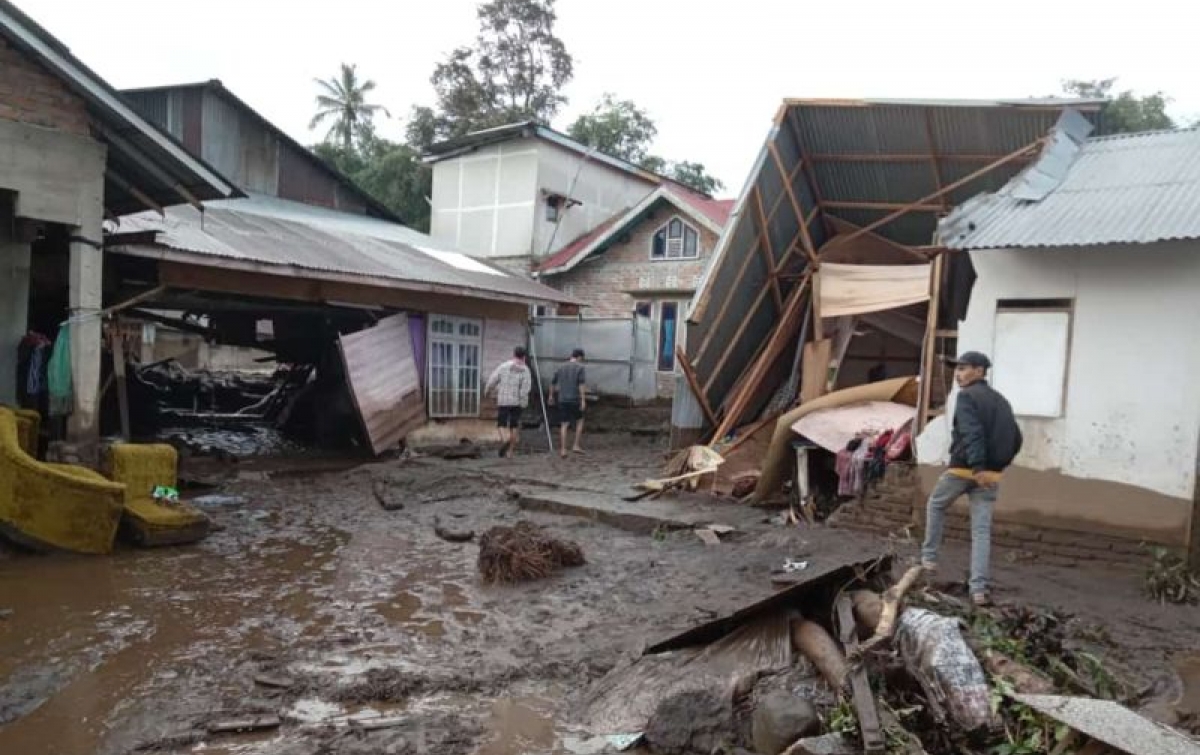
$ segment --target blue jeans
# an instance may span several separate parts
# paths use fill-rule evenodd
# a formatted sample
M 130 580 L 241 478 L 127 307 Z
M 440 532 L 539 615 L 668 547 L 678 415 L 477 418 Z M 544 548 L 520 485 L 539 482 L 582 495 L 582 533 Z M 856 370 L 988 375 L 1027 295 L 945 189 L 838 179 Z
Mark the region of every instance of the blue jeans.
M 998 487 L 986 488 L 979 485 L 973 480 L 961 478 L 946 472 L 940 476 L 928 500 L 925 538 L 921 553 L 923 563 L 936 563 L 939 547 L 941 543 L 946 512 L 953 502 L 964 494 L 968 496 L 970 504 L 971 538 L 971 550 L 969 586 L 972 594 L 984 593 L 988 588 L 993 508 L 998 496 Z

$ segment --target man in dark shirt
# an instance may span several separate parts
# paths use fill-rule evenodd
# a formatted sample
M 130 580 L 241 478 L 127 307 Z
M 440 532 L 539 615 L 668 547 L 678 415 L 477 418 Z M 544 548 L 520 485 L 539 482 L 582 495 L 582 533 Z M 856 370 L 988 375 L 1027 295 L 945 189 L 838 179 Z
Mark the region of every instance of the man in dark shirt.
M 962 495 L 967 495 L 970 503 L 971 535 L 972 540 L 969 587 L 973 602 L 978 605 L 989 605 L 989 572 L 992 516 L 1002 473 L 1019 453 L 1023 440 L 1009 402 L 985 381 L 991 362 L 983 353 L 966 351 L 955 363 L 955 380 L 960 389 L 954 414 L 951 442 L 950 468 L 941 475 L 928 500 L 926 533 L 921 555 L 922 565 L 929 571 L 935 571 L 946 511 Z
M 571 359 L 558 368 L 553 377 L 547 403 L 557 407 L 557 414 L 560 425 L 560 454 L 564 459 L 567 455 L 567 442 L 568 430 L 571 424 L 575 425 L 574 445 L 572 449 L 574 453 L 583 454 L 580 442 L 583 429 L 583 414 L 586 408 L 586 393 L 585 389 L 586 375 L 584 364 L 585 354 L 582 348 L 575 348 L 572 353 Z

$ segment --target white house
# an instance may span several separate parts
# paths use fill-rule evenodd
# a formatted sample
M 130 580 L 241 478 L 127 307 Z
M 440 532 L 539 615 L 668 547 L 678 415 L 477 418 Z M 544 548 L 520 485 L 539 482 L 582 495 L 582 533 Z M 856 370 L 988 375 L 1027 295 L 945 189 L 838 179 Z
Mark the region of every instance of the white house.
M 958 350 L 981 350 L 992 356 L 994 386 L 1010 399 L 1025 433 L 1025 447 L 1004 482 L 996 517 L 1002 521 L 1197 549 L 1200 526 L 1197 515 L 1197 469 L 1200 452 L 1200 314 L 1200 130 L 1190 130 L 1057 140 L 1034 165 L 999 191 L 964 203 L 939 225 L 943 244 L 970 255 L 978 275 L 967 316 L 958 330 Z M 944 417 L 932 423 L 917 441 L 922 463 L 942 462 L 948 429 Z
M 546 258 L 645 198 L 664 182 L 663 178 L 623 160 L 589 148 L 548 127 L 528 121 L 478 132 L 432 146 L 425 159 L 433 168 L 431 236 L 473 255 L 494 259 L 507 266 L 530 271 L 534 263 Z

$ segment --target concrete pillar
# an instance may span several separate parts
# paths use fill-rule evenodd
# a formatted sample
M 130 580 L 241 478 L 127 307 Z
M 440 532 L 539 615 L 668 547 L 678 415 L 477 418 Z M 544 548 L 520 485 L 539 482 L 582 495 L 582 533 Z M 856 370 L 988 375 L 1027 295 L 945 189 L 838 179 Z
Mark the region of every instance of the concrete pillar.
M 13 240 L 14 219 L 11 213 L 0 207 L 0 403 L 15 405 L 18 397 L 17 349 L 27 330 L 30 279 L 31 245 Z
M 71 320 L 71 347 L 74 406 L 68 424 L 68 440 L 78 446 L 86 456 L 84 449 L 94 448 L 99 436 L 99 390 L 100 384 L 102 323 L 98 316 L 102 306 L 103 265 L 101 214 L 101 207 L 98 200 L 85 215 L 84 223 L 72 229 L 70 248 L 69 287 L 69 312 Z

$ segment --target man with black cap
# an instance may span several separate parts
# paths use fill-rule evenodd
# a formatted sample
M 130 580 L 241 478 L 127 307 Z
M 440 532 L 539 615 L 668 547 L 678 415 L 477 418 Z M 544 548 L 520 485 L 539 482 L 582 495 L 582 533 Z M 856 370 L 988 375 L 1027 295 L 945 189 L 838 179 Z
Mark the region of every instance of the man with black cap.
M 989 572 L 992 513 L 997 498 L 1001 474 L 1012 462 L 1021 449 L 1023 439 L 1009 402 L 986 382 L 986 376 L 991 364 L 987 356 L 977 351 L 968 351 L 955 360 L 955 381 L 960 389 L 954 414 L 950 450 L 950 467 L 938 480 L 928 500 L 926 531 L 921 557 L 922 565 L 929 571 L 935 571 L 946 511 L 963 494 L 969 497 L 972 541 L 969 588 L 975 605 L 990 605 Z

